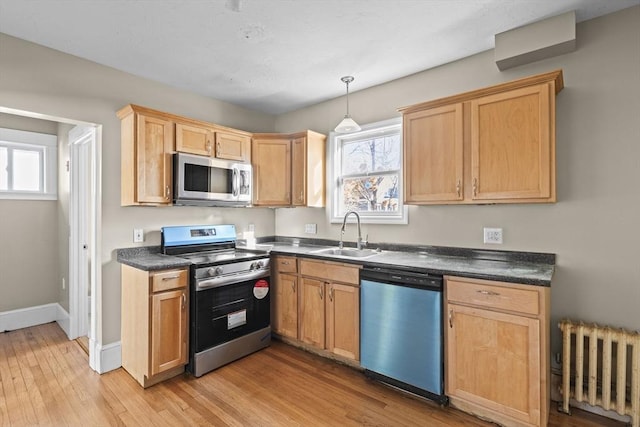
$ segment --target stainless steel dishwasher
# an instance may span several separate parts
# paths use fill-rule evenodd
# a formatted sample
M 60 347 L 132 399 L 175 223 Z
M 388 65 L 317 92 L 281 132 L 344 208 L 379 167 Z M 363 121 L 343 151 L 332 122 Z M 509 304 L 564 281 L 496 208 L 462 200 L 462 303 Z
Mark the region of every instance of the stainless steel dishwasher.
M 383 268 L 365 268 L 361 272 L 361 362 L 367 376 L 446 405 L 449 401 L 444 394 L 442 304 L 442 295 L 443 283 L 442 277 Z

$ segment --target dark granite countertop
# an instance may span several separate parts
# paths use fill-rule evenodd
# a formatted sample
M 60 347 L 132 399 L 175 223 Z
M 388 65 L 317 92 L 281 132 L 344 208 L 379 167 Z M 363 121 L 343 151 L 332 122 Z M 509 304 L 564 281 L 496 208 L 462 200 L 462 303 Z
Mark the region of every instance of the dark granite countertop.
M 117 261 L 124 264 L 146 271 L 163 270 L 184 267 L 191 264 L 188 260 L 169 255 L 161 254 L 159 246 L 149 246 L 145 247 L 140 247 L 117 249 Z
M 320 249 L 337 246 L 337 242 L 329 240 L 279 237 L 262 237 L 255 246 L 249 247 L 243 246 L 243 241 L 238 240 L 238 248 L 245 248 L 251 250 L 260 250 L 274 254 L 301 256 L 356 264 L 368 267 L 382 267 L 436 274 L 449 275 L 543 286 L 550 286 L 555 268 L 555 254 L 428 246 L 387 244 L 369 244 L 368 248 L 375 249 L 380 248 L 381 252 L 362 258 L 357 258 L 316 252 Z M 182 267 L 190 265 L 189 261 L 177 257 L 161 254 L 159 246 L 128 248 L 116 250 L 118 262 L 148 271 Z

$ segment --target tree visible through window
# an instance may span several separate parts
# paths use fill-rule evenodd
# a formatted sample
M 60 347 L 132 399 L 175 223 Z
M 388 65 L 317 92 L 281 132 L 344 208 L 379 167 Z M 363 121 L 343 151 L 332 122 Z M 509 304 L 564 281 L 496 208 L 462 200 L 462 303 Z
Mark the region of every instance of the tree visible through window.
M 333 212 L 334 220 L 343 216 L 347 212 L 352 210 L 358 212 L 363 219 L 381 219 L 385 222 L 406 222 L 400 196 L 402 157 L 401 124 L 397 119 L 392 122 L 387 122 L 365 126 L 363 131 L 345 135 L 333 135 L 334 153 L 334 176 L 336 183 Z

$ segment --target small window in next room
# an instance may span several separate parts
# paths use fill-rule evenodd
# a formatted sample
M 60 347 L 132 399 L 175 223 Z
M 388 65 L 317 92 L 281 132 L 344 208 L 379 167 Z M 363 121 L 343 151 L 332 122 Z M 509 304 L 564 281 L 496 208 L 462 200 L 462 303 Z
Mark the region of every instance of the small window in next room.
M 20 199 L 53 200 L 57 199 L 57 135 L 51 135 L 10 129 L 0 128 L 0 199 Z
M 402 201 L 402 123 L 400 118 L 362 126 L 362 131 L 346 134 L 330 133 L 330 176 L 331 182 L 330 191 L 331 205 L 330 210 L 331 222 L 341 222 L 348 211 L 357 211 L 363 223 L 390 224 L 407 224 L 407 210 Z

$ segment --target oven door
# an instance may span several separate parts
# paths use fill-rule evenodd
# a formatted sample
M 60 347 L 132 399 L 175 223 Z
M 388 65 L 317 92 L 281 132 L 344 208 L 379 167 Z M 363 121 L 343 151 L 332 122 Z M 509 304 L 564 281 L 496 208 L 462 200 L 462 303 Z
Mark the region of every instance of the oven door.
M 197 353 L 266 327 L 270 326 L 270 288 L 269 277 L 207 289 L 195 292 L 195 312 L 191 314 L 196 317 L 194 321 L 195 331 L 195 345 L 194 352 Z
M 175 153 L 174 158 L 174 204 L 183 204 L 213 205 L 218 204 L 247 204 L 251 202 L 251 165 L 231 162 L 224 160 L 201 156 L 182 153 Z

